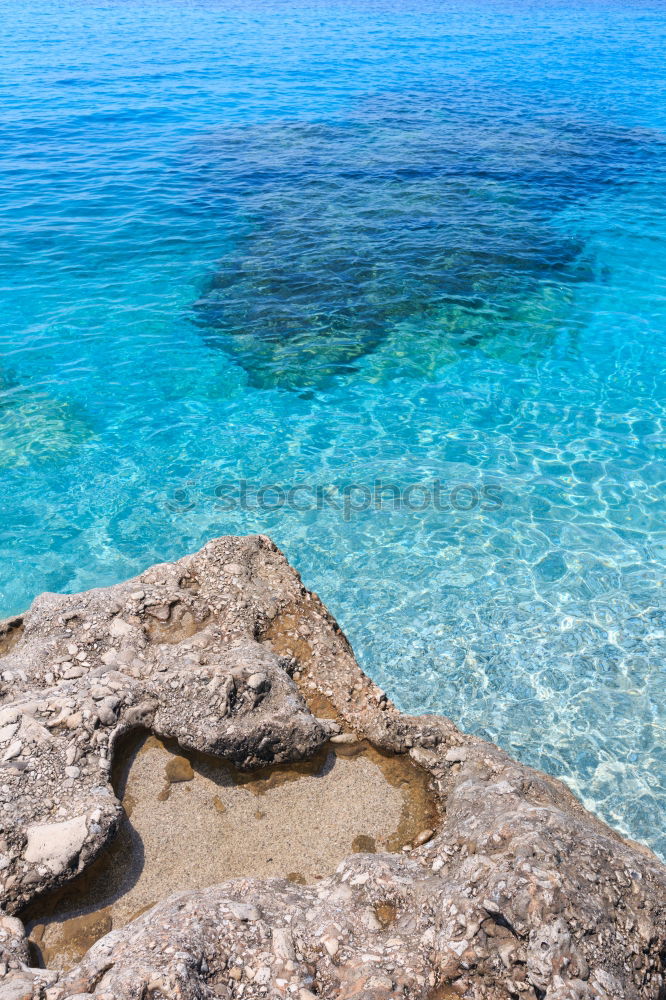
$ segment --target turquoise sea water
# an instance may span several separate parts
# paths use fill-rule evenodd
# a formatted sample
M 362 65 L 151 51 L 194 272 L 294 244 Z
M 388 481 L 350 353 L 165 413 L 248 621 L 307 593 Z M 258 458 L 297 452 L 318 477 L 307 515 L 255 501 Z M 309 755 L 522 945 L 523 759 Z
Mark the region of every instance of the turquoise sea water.
M 122 580 L 156 560 L 180 557 L 219 533 L 264 531 L 274 538 L 343 624 L 365 669 L 408 711 L 439 711 L 565 780 L 602 816 L 665 854 L 666 465 L 666 7 L 663 3 L 371 0 L 235 0 L 0 0 L 3 45 L 0 51 L 0 615 L 20 611 L 41 590 L 77 590 Z

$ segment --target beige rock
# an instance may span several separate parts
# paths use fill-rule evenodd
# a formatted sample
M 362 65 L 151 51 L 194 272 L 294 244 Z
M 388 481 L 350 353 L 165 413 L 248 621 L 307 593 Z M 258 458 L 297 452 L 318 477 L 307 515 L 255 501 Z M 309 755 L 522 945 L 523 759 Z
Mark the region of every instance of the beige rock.
M 322 942 L 329 956 L 334 957 L 337 953 L 339 949 L 339 944 L 338 940 L 334 937 L 325 937 Z
M 12 739 L 19 727 L 18 723 L 14 723 L 7 725 L 0 728 L 0 743 L 5 743 Z
M 273 952 L 276 958 L 284 962 L 294 959 L 295 953 L 292 933 L 287 928 L 274 928 L 272 934 L 272 940 Z
M 23 748 L 23 744 L 21 740 L 16 740 L 9 745 L 3 756 L 3 761 L 11 761 L 20 755 Z
M 37 824 L 27 829 L 27 842 L 24 854 L 25 860 L 36 865 L 45 865 L 55 874 L 62 872 L 78 855 L 85 841 L 87 830 L 85 814 L 62 823 Z

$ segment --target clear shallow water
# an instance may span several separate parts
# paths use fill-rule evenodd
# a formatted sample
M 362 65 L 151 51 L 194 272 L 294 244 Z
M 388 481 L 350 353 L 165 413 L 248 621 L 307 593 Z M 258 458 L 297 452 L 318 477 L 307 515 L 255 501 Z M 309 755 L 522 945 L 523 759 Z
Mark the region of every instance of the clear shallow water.
M 661 3 L 344 3 L 104 2 L 59 4 L 0 0 L 5 42 L 0 57 L 0 466 L 2 614 L 22 610 L 40 590 L 77 590 L 122 579 L 158 559 L 178 557 L 217 533 L 261 530 L 271 534 L 339 618 L 366 669 L 408 711 L 438 710 L 568 781 L 589 807 L 665 854 L 665 497 L 666 341 L 666 11 Z M 344 510 L 344 488 L 379 481 L 400 487 L 441 485 L 441 508 L 460 484 L 453 508 Z M 320 487 L 321 510 L 286 505 L 256 510 L 230 504 L 245 479 L 252 503 L 263 485 Z

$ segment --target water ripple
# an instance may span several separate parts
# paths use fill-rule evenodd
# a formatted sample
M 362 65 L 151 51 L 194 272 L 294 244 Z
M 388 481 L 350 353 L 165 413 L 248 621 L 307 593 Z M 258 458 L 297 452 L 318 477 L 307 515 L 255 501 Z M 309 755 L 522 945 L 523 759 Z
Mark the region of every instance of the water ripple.
M 0 615 L 19 611 L 41 590 L 76 590 L 118 581 L 154 562 L 193 551 L 214 533 L 270 532 L 339 618 L 367 670 L 408 711 L 439 711 L 569 782 L 591 808 L 664 854 L 666 787 L 664 566 L 666 559 L 666 67 L 666 14 L 660 2 L 542 3 L 336 0 L 325 8 L 305 3 L 234 4 L 63 0 L 56 20 L 47 0 L 0 0 L 5 35 L 0 56 L 0 466 L 3 545 L 0 554 Z M 344 511 L 345 487 L 374 488 L 376 483 L 482 498 L 489 487 L 502 502 Z M 241 479 L 251 486 L 320 486 L 327 501 L 309 508 L 228 504 Z

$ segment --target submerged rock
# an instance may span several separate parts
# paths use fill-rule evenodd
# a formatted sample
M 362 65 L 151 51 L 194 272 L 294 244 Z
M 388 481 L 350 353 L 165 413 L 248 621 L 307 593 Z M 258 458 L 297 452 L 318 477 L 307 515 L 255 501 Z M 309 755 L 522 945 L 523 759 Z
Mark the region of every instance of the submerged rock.
M 455 113 L 434 94 L 428 103 L 402 92 L 361 100 L 343 121 L 319 122 L 272 119 L 249 126 L 221 128 L 200 141 L 190 153 L 192 205 L 222 218 L 234 210 L 228 226 L 234 236 L 191 311 L 206 344 L 234 359 L 254 387 L 308 392 L 329 388 L 332 379 L 360 374 L 372 381 L 397 377 L 430 378 L 474 347 L 511 362 L 537 357 L 558 337 L 576 335 L 583 322 L 575 290 L 596 277 L 585 241 L 562 231 L 562 211 L 595 197 L 621 178 L 639 177 L 660 147 L 662 139 L 643 130 L 598 128 L 593 122 L 572 122 L 569 116 L 545 116 L 541 107 L 511 115 L 504 103 L 493 116 L 480 114 L 477 99 L 458 93 Z M 498 142 L 498 115 L 506 123 Z
M 515 762 L 494 745 L 461 734 L 447 718 L 403 716 L 360 670 L 338 626 L 268 538 L 219 538 L 180 562 L 154 566 L 131 582 L 72 596 L 45 594 L 35 600 L 2 655 L 2 677 L 11 676 L 0 701 L 0 727 L 15 727 L 6 740 L 22 747 L 2 765 L 0 996 L 127 998 L 337 998 L 353 1000 L 532 997 L 536 999 L 662 998 L 666 931 L 666 870 L 649 851 L 623 838 L 589 813 L 560 782 Z M 342 730 L 392 753 L 406 753 L 429 775 L 440 818 L 399 853 L 373 852 L 359 843 L 332 875 L 310 886 L 292 878 L 239 878 L 213 887 L 178 892 L 97 941 L 68 973 L 31 968 L 23 926 L 16 916 L 43 891 L 59 887 L 88 866 L 115 834 L 121 811 L 110 781 L 111 761 L 126 732 L 145 728 L 188 749 L 223 756 L 242 768 L 309 759 Z M 353 742 L 335 743 L 336 748 L 355 753 Z M 72 656 L 84 670 L 71 672 Z
M 48 462 L 61 462 L 70 458 L 82 445 L 93 437 L 94 430 L 82 408 L 73 402 L 52 397 L 36 388 L 23 384 L 16 378 L 0 371 L 0 469 L 21 469 L 33 463 Z

